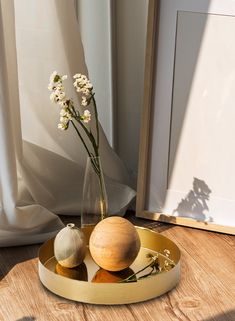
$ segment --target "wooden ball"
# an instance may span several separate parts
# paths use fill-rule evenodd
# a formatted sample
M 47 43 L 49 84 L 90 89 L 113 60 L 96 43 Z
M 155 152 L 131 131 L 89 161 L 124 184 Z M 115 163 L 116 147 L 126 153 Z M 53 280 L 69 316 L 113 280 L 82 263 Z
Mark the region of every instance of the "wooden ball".
M 134 226 L 127 220 L 121 217 L 114 216 L 105 219 L 98 223 L 95 227 L 90 237 L 89 246 L 91 255 L 95 262 L 102 268 L 109 271 L 119 271 L 124 269 L 130 266 L 137 256 L 140 249 L 140 241 L 139 236 Z

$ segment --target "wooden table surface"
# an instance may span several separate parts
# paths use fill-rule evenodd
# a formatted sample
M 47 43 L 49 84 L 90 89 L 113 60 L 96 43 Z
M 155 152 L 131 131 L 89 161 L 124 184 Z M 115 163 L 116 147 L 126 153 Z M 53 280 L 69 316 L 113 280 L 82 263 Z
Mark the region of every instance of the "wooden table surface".
M 129 213 L 126 217 L 136 225 L 147 227 L 159 232 L 173 240 L 179 247 L 182 253 L 181 266 L 181 280 L 177 287 L 170 292 L 158 298 L 141 303 L 117 306 L 101 306 L 79 303 L 61 298 L 49 292 L 40 282 L 38 277 L 37 256 L 39 245 L 24 246 L 0 249 L 0 321 L 53 321 L 57 320 L 64 321 L 118 321 L 122 320 L 133 321 L 176 321 L 180 320 L 191 321 L 197 320 L 204 321 L 235 321 L 235 237 L 227 235 L 155 222 L 137 218 Z M 63 222 L 79 222 L 79 218 L 73 217 L 63 217 Z

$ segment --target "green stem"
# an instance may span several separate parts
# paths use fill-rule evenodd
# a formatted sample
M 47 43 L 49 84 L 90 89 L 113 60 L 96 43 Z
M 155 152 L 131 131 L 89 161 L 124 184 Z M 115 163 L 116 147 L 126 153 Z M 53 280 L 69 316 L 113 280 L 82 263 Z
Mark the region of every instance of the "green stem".
M 92 100 L 94 104 L 95 117 L 96 121 L 97 143 L 91 131 L 89 131 L 85 125 L 83 123 L 80 118 L 80 114 L 78 112 L 78 115 L 71 101 L 70 104 L 70 111 L 72 115 L 72 116 L 79 124 L 87 135 L 93 147 L 95 153 L 95 157 L 89 150 L 82 136 L 73 121 L 71 120 L 72 124 L 81 140 L 90 158 L 93 167 L 95 172 L 98 176 L 101 194 L 101 202 L 100 206 L 101 210 L 101 220 L 102 220 L 106 217 L 107 213 L 107 206 L 104 183 L 102 178 L 102 174 L 99 157 L 99 131 L 98 114 L 97 109 L 96 102 L 93 96 L 95 95 L 92 95 Z
M 102 173 L 100 168 L 99 181 L 101 192 L 101 219 L 102 221 L 105 217 L 106 219 L 107 211 L 107 204 L 105 196 L 104 183 L 102 177 Z
M 96 156 L 99 156 L 98 150 L 98 146 L 97 148 L 96 143 L 94 137 L 90 131 L 89 133 L 89 131 L 83 123 L 80 118 L 81 117 L 79 112 L 75 110 L 75 109 L 72 102 L 70 100 L 70 106 L 68 107 L 70 112 L 72 115 L 72 116 L 79 124 L 85 132 L 89 139 L 92 144 L 94 151 Z
M 74 117 L 75 119 L 80 125 L 83 129 L 87 135 L 89 139 L 90 140 L 94 150 L 96 156 L 99 156 L 98 150 L 98 146 L 96 144 L 93 134 L 90 132 L 89 131 L 80 119 L 80 118 L 76 116 Z
M 107 212 L 107 202 L 105 192 L 105 188 L 102 174 L 103 175 L 100 161 L 100 157 L 98 156 L 99 157 L 94 157 L 94 164 L 95 162 L 98 169 L 98 174 L 97 172 L 99 183 L 101 196 L 100 205 L 101 220 L 104 220 L 102 219 L 106 218 Z
M 70 120 L 74 128 L 81 140 L 90 158 L 91 157 L 92 157 L 90 152 L 87 146 L 86 145 L 86 144 L 82 136 L 78 130 L 76 126 L 72 120 Z
M 97 175 L 99 175 L 99 170 L 95 163 L 93 158 L 94 158 L 93 154 L 91 153 L 86 145 L 86 144 L 83 138 L 77 128 L 73 121 L 71 119 L 71 122 L 73 126 L 81 140 L 88 154 L 91 159 L 92 164 Z
M 90 140 L 94 150 L 96 156 L 99 156 L 99 151 L 98 153 L 99 146 L 96 142 L 94 137 L 91 131 L 89 131 L 85 125 L 83 123 L 80 118 L 81 117 L 79 111 L 77 115 L 77 113 L 73 105 L 72 101 L 68 102 L 70 103 L 69 109 L 73 117 L 79 124 L 85 132 Z M 98 116 L 96 104 L 94 99 L 93 96 L 92 96 L 95 106 L 96 125 L 96 127 L 97 131 L 98 129 L 97 125 L 98 123 Z M 98 139 L 99 137 L 99 130 L 98 132 Z
M 98 114 L 96 102 L 94 97 L 94 93 L 92 96 L 92 100 L 94 105 L 95 116 L 96 120 L 96 124 L 97 140 L 97 146 L 99 149 L 99 127 L 98 118 Z
M 91 159 L 92 164 L 97 175 L 99 175 L 99 169 L 94 160 L 95 159 L 93 153 L 91 153 L 86 145 L 86 144 L 79 131 L 73 121 L 71 119 L 72 124 L 81 140 L 88 154 Z M 70 102 L 70 109 L 69 107 L 70 113 L 71 113 L 73 118 L 81 125 L 85 132 L 88 136 L 89 139 L 91 136 L 89 132 L 82 122 L 81 121 L 79 117 L 80 117 L 79 111 L 77 116 L 76 111 L 71 101 Z M 92 143 L 91 139 L 90 140 Z

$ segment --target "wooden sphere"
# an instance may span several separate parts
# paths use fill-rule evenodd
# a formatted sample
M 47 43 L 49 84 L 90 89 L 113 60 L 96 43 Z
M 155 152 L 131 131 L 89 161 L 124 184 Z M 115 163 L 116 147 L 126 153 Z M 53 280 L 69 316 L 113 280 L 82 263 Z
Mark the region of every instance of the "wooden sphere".
M 89 246 L 91 255 L 95 262 L 102 268 L 109 271 L 119 271 L 124 269 L 130 266 L 137 256 L 140 249 L 140 241 L 139 236 L 135 228 L 132 223 L 125 219 L 117 216 L 112 216 L 114 217 L 109 217 L 103 220 L 96 225 L 90 237 Z

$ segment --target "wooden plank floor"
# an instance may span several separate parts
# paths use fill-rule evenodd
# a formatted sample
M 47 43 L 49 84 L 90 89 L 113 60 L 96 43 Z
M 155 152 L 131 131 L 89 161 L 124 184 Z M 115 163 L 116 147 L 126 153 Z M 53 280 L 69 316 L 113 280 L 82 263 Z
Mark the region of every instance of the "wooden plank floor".
M 235 321 L 235 237 L 226 235 L 166 224 L 135 218 L 133 214 L 129 214 L 128 218 L 136 225 L 148 227 L 172 239 L 180 248 L 182 252 L 181 279 L 177 287 L 169 293 L 157 298 L 142 303 L 118 306 L 100 306 L 78 303 L 61 298 L 51 293 L 41 285 L 38 277 L 37 266 L 37 253 L 40 245 L 26 246 L 0 249 L 0 321 L 77 321 L 118 321 L 122 320 L 135 321 L 192 321 L 196 320 L 205 321 Z M 63 217 L 63 222 L 78 222 L 79 218 L 69 217 Z

